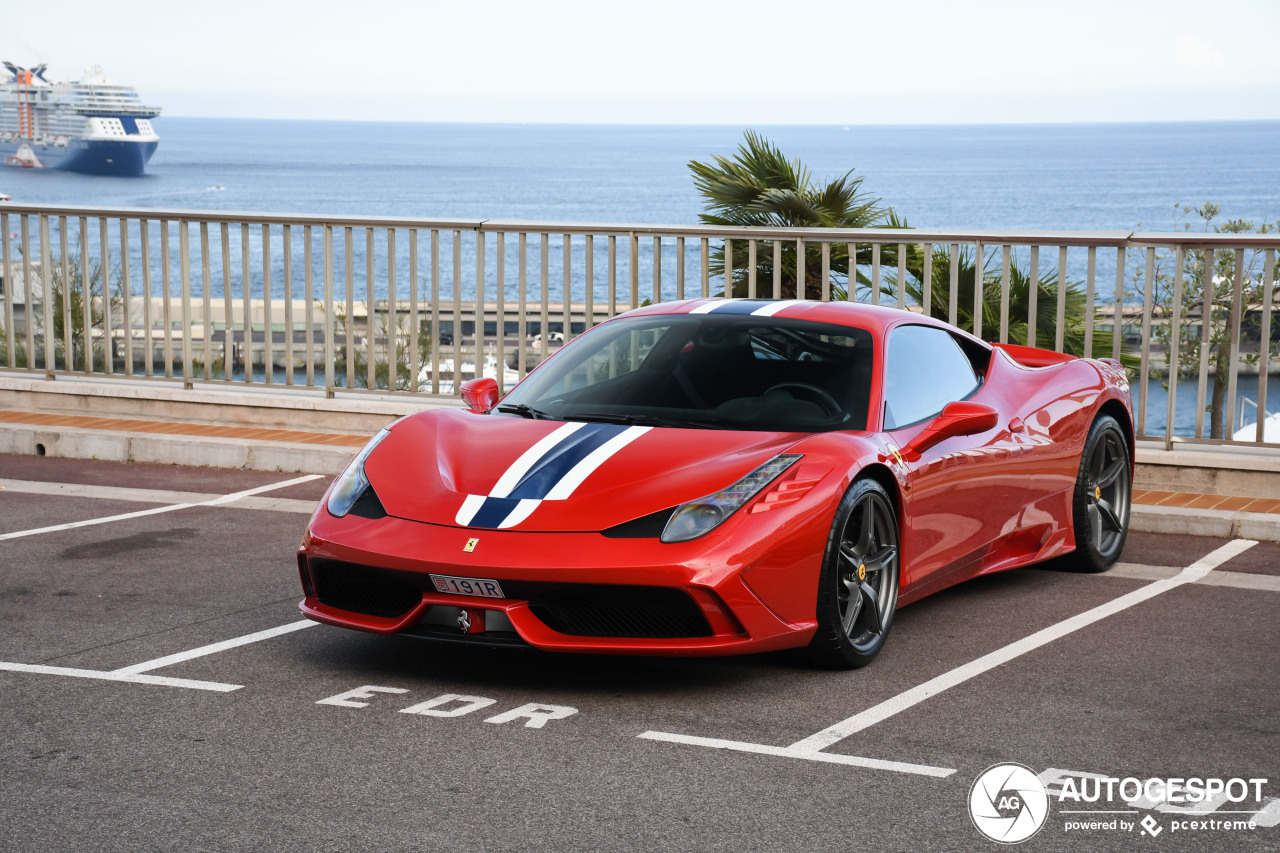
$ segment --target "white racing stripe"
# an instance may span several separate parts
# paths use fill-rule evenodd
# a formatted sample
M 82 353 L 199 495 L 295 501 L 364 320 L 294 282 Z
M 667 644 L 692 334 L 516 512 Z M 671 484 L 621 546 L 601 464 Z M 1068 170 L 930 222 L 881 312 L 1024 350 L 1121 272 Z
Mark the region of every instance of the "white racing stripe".
M 223 506 L 250 496 L 318 479 L 321 475 L 307 475 L 293 479 L 258 487 L 201 501 L 185 502 L 128 513 L 79 521 L 22 531 L 0 534 L 0 541 L 41 534 L 61 531 L 170 512 L 183 509 L 202 506 Z
M 620 449 L 649 431 L 653 427 L 632 426 L 610 439 L 579 462 L 571 469 L 548 491 L 545 500 L 564 500 L 571 496 L 573 492 L 586 478 Z
M 468 526 L 484 504 L 485 499 L 485 495 L 478 495 L 470 494 L 466 496 L 462 505 L 455 517 L 455 522 L 461 526 Z
M 690 310 L 688 314 L 703 314 L 711 312 L 725 304 L 725 300 L 721 299 L 715 299 Z
M 803 303 L 805 300 L 780 300 L 774 301 L 767 305 L 752 312 L 751 316 L 772 316 L 785 309 L 795 305 Z
M 814 752 L 827 748 L 849 736 L 885 720 L 951 688 L 1047 644 L 1182 585 L 1198 581 L 1219 565 L 1257 544 L 1251 540 L 1235 540 L 1218 548 L 1172 578 L 1159 580 L 1037 632 L 908 690 L 789 746 L 789 751 Z
M 498 525 L 499 529 L 505 529 L 517 525 L 529 517 L 532 513 L 542 502 L 536 499 L 522 499 L 513 511 Z
M 557 444 L 579 429 L 586 426 L 586 422 L 567 422 L 540 440 L 517 459 L 500 478 L 488 495 L 491 497 L 506 498 L 533 466 Z

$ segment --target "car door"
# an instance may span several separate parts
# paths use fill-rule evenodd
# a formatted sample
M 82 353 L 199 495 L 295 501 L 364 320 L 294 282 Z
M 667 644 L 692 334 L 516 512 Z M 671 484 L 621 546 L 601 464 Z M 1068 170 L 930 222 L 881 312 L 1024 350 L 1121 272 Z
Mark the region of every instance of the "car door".
M 1025 497 L 1015 472 L 1010 471 L 1010 457 L 1018 452 L 1007 426 L 1010 416 L 998 393 L 984 385 L 984 377 L 956 338 L 943 328 L 905 323 L 890 330 L 886 345 L 882 423 L 891 443 L 901 450 L 950 402 L 967 400 L 996 408 L 999 419 L 995 427 L 983 433 L 946 439 L 904 462 L 908 468 L 903 531 L 904 581 L 934 589 L 952 583 L 954 576 L 972 570 L 991 544 L 1015 523 Z

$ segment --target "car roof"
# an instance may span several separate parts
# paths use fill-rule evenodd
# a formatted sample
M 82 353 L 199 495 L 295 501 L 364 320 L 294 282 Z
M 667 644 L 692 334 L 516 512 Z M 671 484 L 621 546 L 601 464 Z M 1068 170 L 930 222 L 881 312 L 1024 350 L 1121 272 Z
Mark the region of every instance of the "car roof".
M 989 349 L 990 345 L 962 330 L 923 314 L 894 307 L 842 301 L 701 298 L 680 301 L 659 303 L 635 309 L 621 316 L 669 315 L 674 314 L 701 314 L 770 316 L 788 319 L 797 319 L 862 328 L 881 338 L 892 327 L 906 323 L 940 328 Z

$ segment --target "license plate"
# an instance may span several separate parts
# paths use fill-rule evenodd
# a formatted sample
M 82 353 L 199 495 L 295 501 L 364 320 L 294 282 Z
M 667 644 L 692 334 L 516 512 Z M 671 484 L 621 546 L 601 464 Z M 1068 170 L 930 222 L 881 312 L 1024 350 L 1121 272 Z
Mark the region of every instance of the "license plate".
M 431 574 L 430 578 L 438 592 L 491 598 L 503 598 L 504 595 L 497 580 L 461 577 L 447 576 Z

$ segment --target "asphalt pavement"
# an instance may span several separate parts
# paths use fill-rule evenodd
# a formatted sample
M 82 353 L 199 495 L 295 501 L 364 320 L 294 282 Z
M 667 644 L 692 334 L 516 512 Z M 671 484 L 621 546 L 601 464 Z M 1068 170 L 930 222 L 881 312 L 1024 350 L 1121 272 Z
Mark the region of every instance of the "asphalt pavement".
M 0 839 L 0 851 L 208 851 L 1001 850 L 982 830 L 1019 833 L 1033 817 L 1042 826 L 1019 850 L 1280 850 L 1280 698 L 1274 666 L 1280 649 L 1280 544 L 1133 533 L 1117 568 L 1100 575 L 1079 575 L 1053 564 L 978 579 L 902 609 L 882 656 L 854 673 L 817 670 L 792 653 L 708 659 L 601 657 L 447 646 L 318 626 L 301 619 L 295 549 L 326 481 L 289 474 L 0 455 Z M 1023 764 L 1039 781 L 1048 808 L 1035 815 L 1034 792 L 988 799 L 995 816 L 974 813 L 970 799 L 985 770 L 999 764 Z M 1174 780 L 1252 781 L 1246 796 L 1180 804 L 1149 796 Z M 1137 796 L 1074 800 L 1061 794 L 1107 780 Z

